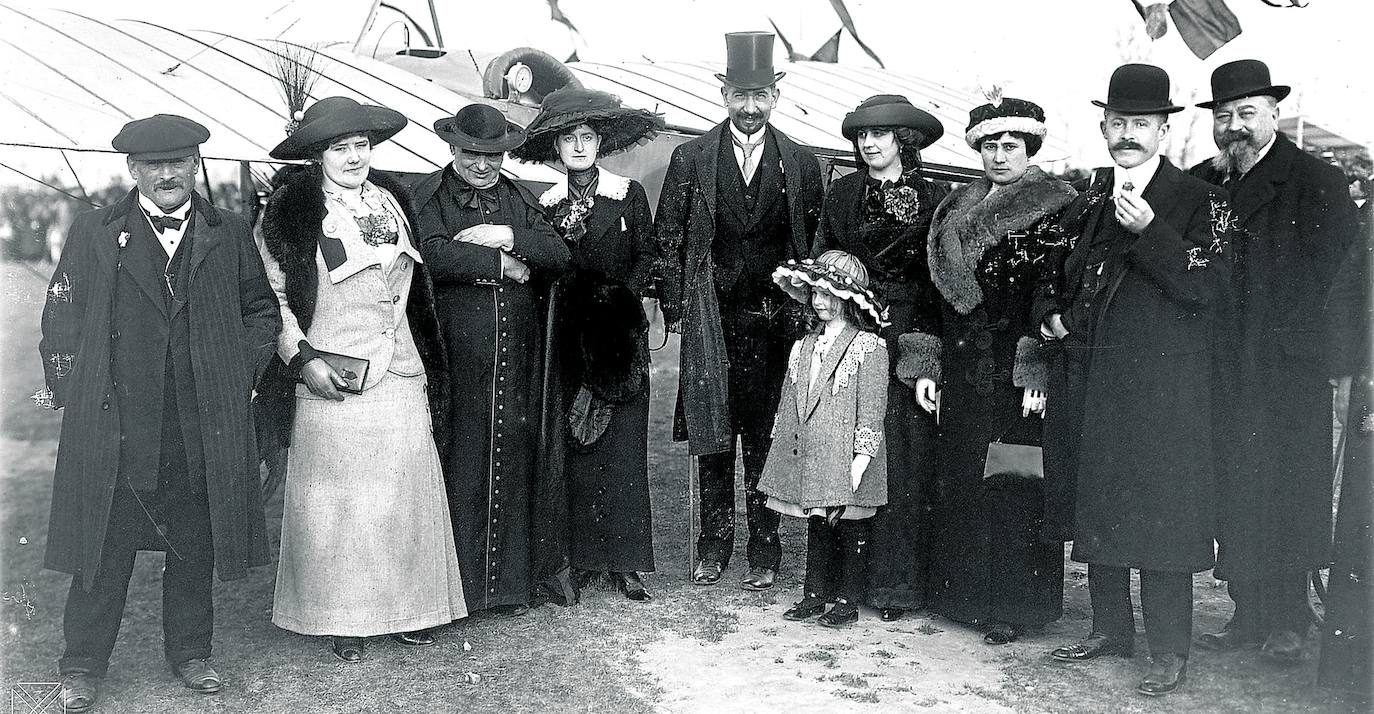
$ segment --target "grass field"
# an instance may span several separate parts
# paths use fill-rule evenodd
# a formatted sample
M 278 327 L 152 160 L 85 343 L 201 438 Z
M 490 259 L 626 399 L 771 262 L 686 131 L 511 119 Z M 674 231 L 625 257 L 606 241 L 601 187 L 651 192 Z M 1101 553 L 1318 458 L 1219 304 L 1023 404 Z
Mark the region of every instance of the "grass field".
M 672 345 L 655 354 L 650 461 L 658 573 L 645 578 L 655 600 L 633 604 L 605 586 L 593 587 L 573 609 L 547 605 L 517 617 L 474 617 L 445 629 L 436 647 L 414 650 L 374 638 L 362 663 L 345 665 L 330 655 L 326 641 L 278 630 L 270 622 L 274 568 L 260 568 L 243 580 L 216 584 L 216 663 L 228 686 L 217 696 L 196 695 L 180 687 L 161 660 L 159 553 L 140 556 L 100 712 L 496 712 L 811 711 L 1124 712 L 1367 712 L 1370 706 L 1314 689 L 1316 637 L 1309 639 L 1310 660 L 1283 670 L 1263 663 L 1254 652 L 1223 655 L 1195 651 L 1186 690 L 1161 701 L 1147 700 L 1132 692 L 1147 663 L 1143 656 L 1066 667 L 1048 659 L 1048 649 L 1086 633 L 1089 609 L 1083 566 L 1068 564 L 1065 618 L 1006 647 L 986 647 L 979 633 L 927 613 L 884 624 L 867 610 L 855 628 L 839 632 L 781 620 L 781 612 L 798 597 L 804 544 L 802 529 L 784 519 L 784 565 L 777 587 L 767 594 L 740 591 L 741 552 L 717 588 L 694 588 L 686 579 L 686 455 L 668 439 L 677 357 Z M 6 706 L 17 682 L 53 682 L 62 648 L 61 615 L 69 577 L 41 569 L 60 414 L 35 408 L 27 398 L 43 381 L 35 345 L 46 277 L 25 265 L 5 264 L 3 315 L 3 471 L 0 482 L 0 681 Z M 1195 579 L 1197 631 L 1220 628 L 1230 603 L 1208 576 Z M 277 535 L 281 503 L 269 503 L 269 527 Z

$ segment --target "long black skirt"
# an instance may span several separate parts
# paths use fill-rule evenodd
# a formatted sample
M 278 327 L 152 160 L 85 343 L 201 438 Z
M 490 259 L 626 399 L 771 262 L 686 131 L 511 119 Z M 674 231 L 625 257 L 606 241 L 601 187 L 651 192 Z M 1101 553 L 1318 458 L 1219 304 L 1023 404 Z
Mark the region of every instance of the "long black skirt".
M 649 407 L 648 383 L 634 399 L 616 406 L 606 431 L 590 448 L 568 441 L 565 470 L 568 480 L 571 564 L 574 568 L 590 571 L 628 572 L 651 572 L 655 570 L 652 541 L 652 522 L 647 469 L 647 430 Z

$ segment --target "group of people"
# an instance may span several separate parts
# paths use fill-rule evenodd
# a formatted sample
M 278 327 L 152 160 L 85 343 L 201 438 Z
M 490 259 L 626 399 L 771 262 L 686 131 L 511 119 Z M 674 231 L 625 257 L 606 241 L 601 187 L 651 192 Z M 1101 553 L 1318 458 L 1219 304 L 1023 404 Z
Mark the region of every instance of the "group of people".
M 1102 102 L 1102 135 L 1115 162 L 1077 189 L 1030 164 L 1046 138 L 1045 112 L 1033 102 L 999 95 L 971 111 L 964 141 L 981 156 L 985 176 L 950 191 L 923 175 L 920 152 L 943 136 L 942 123 L 900 95 L 876 94 L 843 118 L 859 169 L 824 186 L 816 157 L 769 123 L 780 94 L 771 33 L 729 33 L 721 94 L 729 119 L 673 150 L 655 213 L 641 184 L 600 167 L 597 159 L 651 140 L 664 121 L 602 92 L 573 87 L 553 91 L 526 128 L 481 102 L 434 123 L 453 160 L 409 187 L 370 169 L 371 152 L 408 124 L 399 112 L 333 96 L 309 106 L 271 156 L 304 163 L 278 173 L 258 231 L 193 191 L 206 128 L 170 114 L 129 122 L 114 140 L 138 187 L 119 203 L 77 217 L 49 288 L 40 344 L 52 406 L 65 406 L 45 566 L 73 575 L 64 617 L 63 701 L 72 712 L 98 701 L 138 549 L 166 550 L 163 623 L 166 660 L 187 688 L 210 693 L 223 686 L 210 661 L 212 572 L 229 581 L 271 561 L 258 477 L 259 450 L 288 449 L 273 623 L 289 631 L 329 637 L 334 656 L 357 662 L 372 635 L 415 647 L 434 643 L 433 629 L 482 610 L 517 613 L 544 600 L 570 605 L 599 573 L 634 601 L 652 598 L 639 574 L 654 571 L 647 457 L 649 354 L 644 298 L 655 297 L 681 346 L 674 434 L 695 458 L 701 505 L 693 583 L 718 585 L 734 552 L 737 453 L 742 457 L 748 538 L 741 588 L 769 590 L 781 565 L 780 515 L 807 519 L 804 595 L 783 617 L 846 626 L 866 603 L 890 621 L 921 607 L 981 629 L 988 644 L 1004 644 L 1062 615 L 1064 541 L 1088 568 L 1094 620 L 1088 637 L 1050 653 L 1068 663 L 1134 651 L 1129 569 L 1138 569 L 1151 664 L 1137 691 L 1159 696 L 1184 683 L 1192 637 L 1191 574 L 1216 567 L 1236 604 L 1230 625 L 1197 641 L 1215 650 L 1257 646 L 1279 661 L 1300 659 L 1309 622 L 1307 573 L 1331 564 L 1331 377 L 1355 414 L 1368 410 L 1367 267 L 1344 177 L 1277 133 L 1278 103 L 1288 92 L 1254 59 L 1221 66 L 1212 79 L 1217 157 L 1186 173 L 1159 156 L 1173 112 L 1167 73 L 1148 64 L 1119 67 Z M 1354 558 L 1330 586 L 1351 607 L 1340 647 L 1368 666 L 1366 562 Z M 561 164 L 566 176 L 538 197 L 500 172 L 505 157 Z M 1354 416 L 1354 438 L 1368 439 L 1369 423 Z

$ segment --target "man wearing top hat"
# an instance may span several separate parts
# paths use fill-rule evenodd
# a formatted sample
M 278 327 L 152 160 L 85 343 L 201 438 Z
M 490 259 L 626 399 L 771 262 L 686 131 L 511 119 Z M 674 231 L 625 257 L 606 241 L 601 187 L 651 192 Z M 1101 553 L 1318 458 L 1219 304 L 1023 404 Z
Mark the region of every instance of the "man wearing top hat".
M 1084 640 L 1052 651 L 1054 659 L 1071 662 L 1107 655 L 1131 656 L 1135 630 L 1130 597 L 1130 568 L 1140 569 L 1141 605 L 1152 664 L 1136 690 L 1145 695 L 1167 694 L 1184 681 L 1191 637 L 1193 573 L 1212 568 L 1214 466 L 1212 410 L 1217 399 L 1213 344 L 1228 301 L 1230 209 L 1217 189 L 1186 174 L 1158 154 L 1169 132 L 1168 116 L 1182 109 L 1169 101 L 1169 78 L 1161 68 L 1130 63 L 1114 71 L 1107 102 L 1093 101 L 1104 110 L 1101 130 L 1115 165 L 1101 170 L 1067 212 L 1083 214 L 1075 245 L 1065 263 L 1063 289 L 1041 326 L 1042 336 L 1060 342 L 1069 393 L 1052 391 L 1045 411 L 1060 431 L 1077 435 L 1074 458 L 1046 459 L 1047 463 L 1076 463 L 1075 474 L 1046 474 L 1053 479 L 1076 478 L 1072 558 L 1087 563 L 1093 614 L 1092 630 Z M 1046 448 L 1065 448 L 1063 442 L 1050 442 Z
M 272 353 L 281 318 L 246 220 L 213 206 L 193 190 L 207 128 L 181 116 L 161 114 L 127 123 L 112 141 L 114 150 L 127 154 L 127 167 L 137 187 L 117 203 L 75 217 L 47 293 L 39 348 L 48 387 L 35 396 L 55 408 L 65 407 L 56 467 L 45 567 L 74 575 L 64 610 L 65 653 L 60 661 L 65 712 L 85 711 L 95 705 L 117 636 L 137 550 L 163 550 L 166 554 L 162 579 L 164 655 L 183 685 L 201 693 L 219 692 L 222 680 L 209 663 L 213 622 L 212 573 L 227 581 L 244 576 L 248 567 L 270 563 L 250 405 L 253 385 Z
M 1265 657 L 1281 662 L 1298 662 L 1312 617 L 1308 601 L 1308 572 L 1330 564 L 1332 500 L 1332 390 L 1327 378 L 1336 378 L 1348 390 L 1351 376 L 1337 372 L 1323 328 L 1323 307 L 1343 257 L 1356 236 L 1357 216 L 1341 170 L 1303 152 L 1278 130 L 1279 102 L 1289 94 L 1288 86 L 1274 85 L 1264 62 L 1245 59 L 1222 65 L 1211 75 L 1212 100 L 1198 105 L 1213 112 L 1213 137 L 1221 153 L 1193 168 L 1191 174 L 1224 188 L 1240 228 L 1236 244 L 1235 316 L 1228 346 L 1234 394 L 1227 406 L 1231 431 L 1222 479 L 1217 577 L 1226 581 L 1236 609 L 1225 630 L 1200 636 L 1198 645 L 1223 651 L 1262 644 Z
M 436 306 L 451 366 L 447 414 L 435 415 L 450 438 L 439 446 L 447 484 L 455 539 L 469 613 L 487 609 L 522 613 L 539 587 L 547 583 L 565 605 L 575 600 L 568 577 L 565 493 L 560 481 L 561 467 L 544 462 L 558 451 L 547 446 L 563 436 L 555 422 L 556 395 L 549 394 L 549 362 L 545 357 L 551 282 L 570 265 L 570 251 L 546 221 L 536 196 L 500 173 L 505 153 L 523 144 L 526 134 L 495 108 L 478 102 L 434 123 L 435 132 L 451 145 L 452 164 L 424 178 L 414 189 L 421 252 L 435 284 Z
M 781 558 L 777 513 L 765 508 L 766 497 L 755 489 L 770 447 L 773 414 L 780 392 L 788 350 L 802 313 L 771 281 L 771 271 L 784 260 L 809 256 L 823 195 L 816 158 L 768 123 L 780 95 L 777 82 L 785 73 L 773 71 L 773 34 L 762 32 L 727 33 L 727 71 L 717 75 L 728 119 L 705 134 L 676 148 L 667 168 L 655 222 L 664 260 L 663 310 L 668 324 L 682 334 L 679 389 L 673 436 L 689 441 L 689 453 L 700 456 L 701 525 L 693 581 L 700 585 L 715 585 L 729 562 L 734 547 L 736 434 L 740 437 L 745 475 L 749 571 L 742 581 L 744 589 L 763 590 L 772 586 Z

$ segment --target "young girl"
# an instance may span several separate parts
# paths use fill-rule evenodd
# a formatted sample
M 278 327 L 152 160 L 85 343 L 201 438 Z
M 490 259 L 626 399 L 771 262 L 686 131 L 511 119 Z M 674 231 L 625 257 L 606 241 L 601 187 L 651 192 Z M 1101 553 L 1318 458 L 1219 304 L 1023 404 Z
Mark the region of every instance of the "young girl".
M 804 598 L 783 614 L 786 620 L 803 620 L 819 614 L 821 625 L 840 627 L 857 621 L 866 575 L 871 518 L 887 498 L 886 461 L 882 440 L 888 380 L 888 354 L 883 340 L 872 331 L 883 322 L 881 308 L 868 286 L 867 270 L 853 255 L 832 249 L 817 258 L 788 262 L 775 270 L 772 279 L 792 298 L 811 306 L 819 319 L 819 328 L 793 345 L 774 424 L 772 445 L 758 488 L 769 497 L 766 506 L 783 514 L 807 518 L 809 526 Z M 823 615 L 833 568 L 839 570 L 839 587 L 834 607 Z

